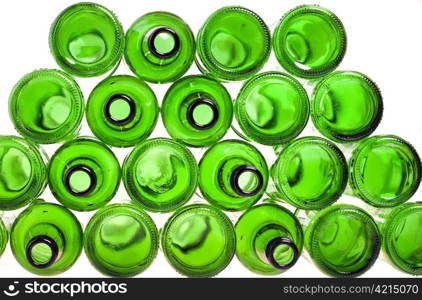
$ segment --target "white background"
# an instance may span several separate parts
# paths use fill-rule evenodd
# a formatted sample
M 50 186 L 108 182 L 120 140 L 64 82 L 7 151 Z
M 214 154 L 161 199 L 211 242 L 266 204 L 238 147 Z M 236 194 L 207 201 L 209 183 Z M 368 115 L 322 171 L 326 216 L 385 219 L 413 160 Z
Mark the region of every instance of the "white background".
M 170 0 L 148 1 L 125 1 L 99 0 L 97 1 L 116 13 L 125 30 L 140 16 L 152 11 L 162 10 L 177 14 L 189 24 L 195 35 L 206 18 L 217 9 L 229 5 L 241 5 L 254 11 L 262 17 L 272 31 L 282 15 L 295 6 L 303 4 L 318 4 L 331 10 L 341 19 L 346 29 L 348 40 L 347 51 L 344 59 L 338 69 L 359 71 L 367 75 L 377 83 L 384 97 L 385 110 L 383 119 L 375 134 L 396 134 L 410 141 L 422 155 L 422 99 L 420 91 L 422 80 L 420 73 L 422 69 L 422 0 L 391 1 L 383 0 L 356 0 L 352 1 L 318 0 L 310 3 L 293 0 L 268 1 L 264 0 L 242 0 L 180 1 Z M 67 0 L 42 1 L 2 1 L 0 22 L 1 34 L 0 55 L 1 59 L 0 78 L 0 135 L 17 134 L 9 120 L 7 104 L 10 91 L 16 82 L 25 74 L 40 68 L 58 68 L 50 53 L 48 42 L 48 35 L 51 23 L 61 11 L 77 1 Z M 34 276 L 19 265 L 14 258 L 9 245 L 0 260 L 0 277 L 21 277 Z M 140 277 L 180 277 L 166 261 L 160 250 L 159 254 L 149 269 L 137 276 Z M 326 277 L 310 261 L 302 257 L 294 267 L 280 276 L 297 277 Z M 97 277 L 102 275 L 91 266 L 84 253 L 71 269 L 58 276 L 65 277 Z M 398 271 L 380 258 L 371 269 L 362 276 L 367 277 L 403 277 L 408 275 Z M 218 277 L 249 277 L 258 276 L 245 269 L 235 257 L 231 263 Z M 94 86 L 104 77 L 89 79 L 77 79 L 86 99 Z M 169 85 L 151 85 L 160 103 Z M 151 214 L 159 229 L 171 214 Z M 272 52 L 271 57 L 264 70 L 282 70 L 277 63 Z M 242 83 L 225 84 L 234 99 Z M 152 137 L 167 136 L 160 119 Z M 274 159 L 273 150 L 268 147 L 258 146 L 271 163 Z M 122 183 L 113 203 L 128 198 Z M 76 213 L 83 226 L 87 224 L 92 212 Z M 113 149 L 121 163 L 130 149 Z M 4 219 L 10 224 L 19 211 L 5 212 Z M 345 195 L 340 201 L 346 201 L 362 206 L 362 201 Z M 318 135 L 310 122 L 302 135 Z M 48 201 L 56 202 L 48 189 L 40 196 Z M 118 69 L 117 74 L 131 74 L 124 62 Z M 84 119 L 81 135 L 92 135 Z M 50 157 L 59 145 L 52 145 L 44 147 Z M 411 201 L 422 200 L 420 189 Z M 195 74 L 199 72 L 193 65 L 187 74 Z M 199 158 L 203 150 L 193 149 L 194 154 Z M 239 214 L 227 214 L 234 222 Z M 234 132 L 229 132 L 225 138 L 235 138 Z M 312 91 L 312 86 L 305 84 L 308 91 Z M 201 201 L 196 198 L 190 202 Z

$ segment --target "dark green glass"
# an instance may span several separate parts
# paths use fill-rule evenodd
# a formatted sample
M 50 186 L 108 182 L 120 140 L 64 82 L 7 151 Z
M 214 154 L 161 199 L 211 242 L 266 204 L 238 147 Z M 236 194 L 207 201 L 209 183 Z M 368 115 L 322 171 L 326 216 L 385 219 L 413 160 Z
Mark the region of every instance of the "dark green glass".
M 89 77 L 101 75 L 112 69 L 120 60 L 123 52 L 124 44 L 124 32 L 122 27 L 114 13 L 99 4 L 85 2 L 72 5 L 61 12 L 52 25 L 49 38 L 50 44 L 50 49 L 58 65 L 65 71 L 71 74 L 81 77 Z
M 131 70 L 139 77 L 149 82 L 160 83 L 171 82 L 182 76 L 189 68 L 192 64 L 195 52 L 195 40 L 192 32 L 188 25 L 179 17 L 173 14 L 166 12 L 152 12 L 141 17 L 134 22 L 129 29 L 126 35 L 126 39 L 125 58 Z
M 206 21 L 199 31 L 197 38 L 197 51 L 198 57 L 196 61 L 199 68 L 203 73 L 217 78 L 221 80 L 244 80 L 251 76 L 260 70 L 266 62 L 269 56 L 271 48 L 270 33 L 268 28 L 262 19 L 255 13 L 245 8 L 236 6 L 224 7 L 214 12 Z
M 199 187 L 204 198 L 211 204 L 216 206 L 221 209 L 234 211 L 247 209 L 259 200 L 265 191 L 268 181 L 268 169 L 264 158 L 260 152 L 253 146 L 245 142 L 238 140 L 226 140 L 216 144 L 207 150 L 203 156 L 199 164 Z
M 297 218 L 288 210 L 276 204 L 261 204 L 248 209 L 239 219 L 235 226 L 236 234 L 236 252 L 237 256 L 243 265 L 253 272 L 264 275 L 277 275 L 291 268 L 297 261 L 301 254 L 303 246 L 303 233 L 302 228 Z
M 11 231 L 11 248 L 16 259 L 24 268 L 33 273 L 44 276 L 51 275 L 56 275 L 64 272 L 70 268 L 80 255 L 82 248 L 82 229 L 76 217 L 68 210 L 64 207 L 56 204 L 40 201 L 31 205 L 20 214 L 13 224 Z
M 191 277 L 211 277 L 216 275 L 227 267 L 234 255 L 236 247 L 236 241 L 235 232 L 232 224 L 225 214 L 210 205 L 200 204 L 196 204 L 182 207 L 172 215 L 163 228 L 161 237 L 162 249 L 168 261 L 177 271 L 183 275 Z
M 381 245 L 381 237 L 377 225 L 371 216 L 361 209 L 355 206 L 349 205 L 340 204 L 327 207 L 314 216 L 306 228 L 305 233 L 305 246 L 314 263 L 325 273 L 330 276 L 337 277 L 354 277 L 362 274 L 372 267 L 379 254 Z
M 350 185 L 355 195 L 372 205 L 378 207 L 392 207 L 407 201 L 412 197 L 420 185 L 421 177 L 421 161 L 419 156 L 415 149 L 406 141 L 396 136 L 387 135 L 383 136 L 376 136 L 365 139 L 353 152 L 349 162 L 350 174 Z
M 394 208 L 386 217 L 382 226 L 383 244 L 383 249 L 388 256 L 391 262 L 400 270 L 413 275 L 422 275 L 422 231 L 420 230 L 422 225 L 422 203 L 418 202 L 419 203 L 407 203 Z
M 247 137 L 259 143 L 267 145 L 275 145 L 284 143 L 298 136 L 305 127 L 309 117 L 309 100 L 306 91 L 297 80 L 286 74 L 278 72 L 267 72 L 256 75 L 245 83 L 239 93 L 234 106 L 235 110 L 235 116 L 242 130 Z
M 141 209 L 137 205 L 127 204 L 113 204 L 101 208 L 90 220 L 84 232 L 84 247 L 86 255 L 95 268 L 106 275 L 117 277 L 127 277 L 137 275 L 149 267 L 157 254 L 158 248 L 158 231 L 152 219 Z
M 271 168 L 271 176 L 276 189 L 275 196 L 284 200 L 295 207 L 308 210 L 317 209 L 321 209 L 332 204 L 341 196 L 347 185 L 348 172 L 346 159 L 338 147 L 333 143 L 325 139 L 317 137 L 305 137 L 293 141 L 284 148 L 276 161 Z
M 17 131 L 23 136 L 41 144 L 49 144 L 72 139 L 77 135 L 79 130 L 84 111 L 84 102 L 82 93 L 76 81 L 64 72 L 56 70 L 45 69 L 35 71 L 24 76 L 15 86 L 10 96 L 9 103 L 9 109 L 10 117 Z
M 224 136 L 231 124 L 233 113 L 233 105 L 230 95 L 224 86 L 213 79 L 202 76 L 196 76 L 194 75 L 185 77 L 175 82 L 166 93 L 162 105 L 161 111 L 164 124 L 168 132 L 172 138 L 189 146 L 198 147 L 209 146 L 215 143 Z
M 156 138 L 144 141 L 134 148 L 130 154 L 125 159 L 123 165 L 123 181 L 127 192 L 132 200 L 136 201 L 146 210 L 158 212 L 168 212 L 176 209 L 186 203 L 192 196 L 196 190 L 198 173 L 198 168 L 196 160 L 190 151 L 183 145 L 175 141 L 164 138 Z
M 276 28 L 274 32 L 272 42 L 277 60 L 286 71 L 296 76 L 306 78 L 312 78 L 322 76 L 327 73 L 333 71 L 340 63 L 345 55 L 347 42 L 345 30 L 339 18 L 330 11 L 324 8 L 314 5 L 303 5 L 293 9 L 283 16 Z
M 3 254 L 8 242 L 8 232 L 2 220 L 0 218 L 0 256 Z
M 329 75 L 319 82 L 315 88 L 312 96 L 311 105 L 311 114 L 314 125 L 324 136 L 340 143 L 351 142 L 358 140 L 371 134 L 377 127 L 381 121 L 383 110 L 383 105 L 381 93 L 374 82 L 361 73 L 349 71 L 338 71 Z
M 88 100 L 86 116 L 88 124 L 95 136 L 105 143 L 112 146 L 119 147 L 128 147 L 136 145 L 148 137 L 153 130 L 156 124 L 159 112 L 158 102 L 154 93 L 150 87 L 141 80 L 135 77 L 124 75 L 107 77 L 97 85 L 91 93 Z
M 80 137 L 61 146 L 52 157 L 48 166 L 48 174 L 49 186 L 56 199 L 68 208 L 79 211 L 89 211 L 97 209 L 104 205 L 112 199 L 117 191 L 121 177 L 120 165 L 117 159 L 111 150 L 103 143 L 93 138 L 87 137 Z
M 47 157 L 43 150 L 33 143 L 28 140 L 14 136 L 0 136 L 0 210 L 11 210 L 19 208 L 27 204 L 41 194 L 46 185 L 47 172 L 45 162 Z

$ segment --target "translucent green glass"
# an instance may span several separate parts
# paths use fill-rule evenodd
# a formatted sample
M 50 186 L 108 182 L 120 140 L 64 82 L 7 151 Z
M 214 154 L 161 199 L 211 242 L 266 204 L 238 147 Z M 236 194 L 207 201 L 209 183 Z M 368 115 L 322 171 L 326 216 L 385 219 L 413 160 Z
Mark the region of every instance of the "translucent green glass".
M 82 93 L 77 83 L 69 75 L 57 70 L 43 69 L 35 71 L 24 76 L 15 86 L 10 96 L 9 105 L 9 109 L 10 117 L 17 131 L 23 136 L 41 144 L 49 144 L 72 139 L 77 136 L 84 111 L 84 102 Z
M 224 86 L 213 79 L 202 76 L 196 76 L 194 75 L 185 77 L 175 82 L 166 93 L 162 105 L 161 111 L 164 124 L 168 132 L 172 138 L 189 146 L 198 147 L 209 146 L 215 143 L 224 136 L 231 124 L 233 113 L 233 105 L 230 95 Z
M 20 214 L 13 224 L 11 231 L 11 247 L 15 257 L 22 267 L 35 274 L 44 276 L 51 275 L 56 275 L 64 272 L 70 268 L 80 255 L 82 248 L 82 229 L 76 217 L 68 210 L 64 207 L 59 205 L 39 201 L 31 205 Z
M 291 142 L 283 150 L 274 164 L 271 168 L 271 176 L 277 191 L 276 196 L 284 200 L 294 206 L 303 209 L 321 209 L 334 203 L 341 195 L 346 188 L 348 175 L 347 163 L 345 157 L 335 144 L 325 139 L 317 137 L 304 137 Z
M 124 31 L 116 16 L 106 8 L 98 4 L 85 2 L 75 4 L 65 9 L 56 19 L 52 25 L 49 38 L 51 51 L 58 65 L 65 71 L 71 74 L 82 77 L 89 77 L 101 75 L 109 71 L 119 62 L 123 52 L 124 44 Z
M 339 65 L 343 58 L 346 50 L 346 35 L 344 27 L 338 17 L 328 10 L 318 6 L 312 5 L 304 5 L 293 9 L 283 16 L 275 30 L 272 41 L 277 60 L 286 71 L 296 76 L 306 78 L 312 78 L 321 76 L 333 70 Z
M 158 231 L 152 219 L 141 209 L 137 205 L 127 204 L 113 204 L 101 208 L 90 220 L 84 232 L 84 247 L 86 255 L 95 268 L 106 275 L 117 277 L 126 277 L 133 276 L 140 273 L 149 267 L 157 254 L 158 248 Z
M 87 104 L 87 111 L 86 115 L 88 123 L 93 133 L 106 144 L 117 147 L 128 147 L 136 145 L 147 138 L 151 133 L 156 125 L 159 112 L 158 102 L 154 93 L 150 87 L 141 80 L 135 77 L 123 75 L 109 77 L 100 82 L 90 94 Z
M 393 264 L 398 268 L 403 271 L 413 275 L 422 275 L 422 231 L 420 230 L 422 225 L 422 203 L 418 202 L 419 203 L 406 203 L 395 208 L 388 214 L 382 227 L 383 241 L 383 249 L 386 253 Z
M 152 12 L 141 17 L 134 22 L 129 29 L 126 35 L 126 39 L 125 58 L 131 70 L 140 78 L 150 82 L 159 83 L 164 83 L 174 81 L 183 75 L 189 68 L 192 64 L 195 52 L 195 40 L 192 32 L 188 25 L 179 17 L 173 14 L 166 12 Z
M 420 158 L 415 149 L 409 143 L 397 136 L 388 135 L 386 136 L 376 136 L 366 139 L 353 151 L 352 156 L 349 162 L 350 168 L 350 186 L 356 195 L 373 206 L 382 207 L 393 207 L 410 199 L 419 187 L 421 179 L 421 163 Z
M 371 216 L 361 209 L 355 206 L 349 205 L 333 205 L 322 210 L 315 216 L 311 220 L 305 231 L 305 246 L 314 263 L 325 273 L 330 276 L 337 277 L 353 277 L 358 276 L 370 269 L 378 257 L 381 245 L 381 237 L 377 225 Z
M 301 254 L 303 246 L 303 233 L 301 225 L 295 216 L 285 208 L 275 204 L 261 204 L 248 209 L 240 218 L 236 224 L 235 228 L 236 232 L 236 252 L 237 256 L 243 265 L 253 272 L 264 275 L 277 275 L 293 267 L 297 260 Z
M 240 91 L 234 106 L 235 110 L 235 115 L 240 127 L 247 137 L 259 143 L 267 145 L 275 145 L 284 143 L 298 136 L 305 126 L 309 117 L 309 100 L 305 90 L 298 81 L 286 74 L 278 72 L 267 72 L 256 75 L 245 83 Z
M 196 189 L 197 184 L 198 168 L 196 160 L 190 151 L 184 146 L 173 140 L 162 138 L 155 138 L 143 142 L 136 146 L 126 158 L 123 164 L 123 181 L 126 189 L 131 199 L 138 202 L 145 209 L 151 211 L 168 212 L 176 209 L 186 203 L 192 196 Z
M 216 206 L 221 209 L 234 211 L 247 209 L 259 200 L 265 191 L 268 181 L 268 169 L 264 158 L 260 152 L 253 146 L 245 142 L 238 140 L 225 140 L 214 145 L 205 152 L 199 164 L 199 187 L 204 198 L 211 204 Z
M 46 185 L 47 172 L 44 160 L 47 158 L 45 153 L 35 144 L 22 138 L 14 136 L 0 136 L 0 210 L 11 210 L 19 208 L 27 204 L 41 194 Z
M 0 256 L 2 255 L 7 245 L 8 241 L 8 232 L 2 220 L 0 218 Z
M 382 117 L 383 107 L 382 97 L 379 90 L 374 82 L 361 73 L 349 71 L 339 71 L 329 75 L 319 82 L 314 90 L 311 103 L 311 114 L 314 125 L 324 136 L 340 143 L 356 141 L 371 134 L 376 129 L 380 122 Z
M 117 191 L 121 177 L 120 165 L 117 159 L 111 150 L 103 143 L 93 138 L 87 137 L 80 137 L 61 146 L 52 157 L 48 166 L 48 174 L 49 186 L 56 199 L 68 208 L 79 211 L 89 211 L 97 209 L 104 205 L 112 199 Z
M 208 74 L 222 80 L 243 80 L 251 76 L 260 70 L 268 59 L 271 50 L 270 33 L 268 28 L 264 22 L 257 14 L 243 7 L 232 6 L 219 9 L 210 16 L 200 30 L 197 37 L 197 46 L 198 58 L 196 62 L 202 73 Z
M 211 277 L 216 275 L 227 267 L 234 255 L 236 247 L 236 241 L 235 232 L 232 224 L 225 214 L 210 205 L 198 204 L 182 207 L 172 215 L 163 228 L 161 237 L 162 249 L 168 261 L 177 271 L 183 275 L 191 277 Z

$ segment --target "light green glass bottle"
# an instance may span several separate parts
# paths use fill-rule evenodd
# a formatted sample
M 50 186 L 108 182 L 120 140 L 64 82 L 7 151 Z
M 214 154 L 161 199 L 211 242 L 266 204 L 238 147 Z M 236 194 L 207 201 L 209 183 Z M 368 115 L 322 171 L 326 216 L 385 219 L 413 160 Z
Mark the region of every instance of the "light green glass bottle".
M 65 207 L 51 203 L 46 203 L 41 200 L 37 203 L 32 204 L 20 214 L 13 224 L 11 231 L 11 248 L 15 257 L 22 267 L 35 274 L 44 276 L 51 275 L 56 275 L 64 272 L 70 268 L 80 255 L 82 248 L 82 229 L 76 217 L 68 210 Z
M 306 78 L 313 78 L 322 76 L 334 70 L 341 63 L 346 51 L 346 35 L 344 27 L 338 17 L 330 11 L 324 8 L 314 5 L 303 5 L 293 9 L 283 16 L 276 28 L 274 32 L 272 42 L 277 60 L 286 71 L 296 76 Z
M 277 145 L 287 142 L 299 135 L 306 125 L 309 117 L 309 100 L 306 91 L 297 80 L 286 74 L 278 72 L 267 72 L 256 75 L 245 83 L 239 93 L 234 106 L 235 110 L 235 116 L 240 127 L 247 137 L 259 143 L 267 145 Z
M 211 204 L 221 209 L 234 211 L 247 209 L 259 200 L 263 194 L 267 186 L 268 180 L 268 169 L 264 158 L 260 152 L 253 146 L 245 142 L 238 140 L 226 140 L 216 144 L 207 150 L 203 156 L 199 164 L 199 187 L 204 198 Z
M 234 255 L 236 247 L 236 241 L 235 232 L 232 224 L 225 214 L 210 205 L 200 204 L 196 204 L 182 207 L 172 215 L 163 228 L 161 236 L 162 249 L 168 261 L 177 271 L 183 275 L 191 277 L 211 277 L 216 275 L 227 267 Z
M 422 233 L 420 229 L 422 225 L 422 203 L 418 202 L 416 203 L 405 203 L 393 209 L 385 218 L 381 228 L 383 239 L 383 249 L 395 267 L 407 273 L 414 275 L 422 275 Z
M 271 168 L 271 177 L 273 181 L 275 192 L 270 193 L 271 197 L 281 199 L 298 208 L 309 210 L 317 209 L 321 209 L 334 203 L 342 194 L 346 187 L 348 179 L 348 171 L 346 159 L 338 147 L 333 143 L 325 139 L 317 137 L 304 137 L 291 142 L 283 149 L 278 158 Z
M 9 103 L 9 109 L 10 117 L 17 131 L 23 136 L 41 144 L 49 144 L 72 139 L 77 135 L 79 130 L 84 111 L 84 102 L 82 93 L 77 83 L 68 75 L 61 71 L 48 69 L 42 69 L 30 73 L 24 76 L 15 86 L 10 96 Z
M 288 210 L 276 204 L 261 204 L 248 209 L 239 219 L 235 226 L 236 234 L 236 252 L 237 256 L 243 265 L 253 272 L 264 275 L 277 275 L 291 268 L 297 261 L 301 254 L 303 246 L 303 233 L 301 225 L 295 216 Z
M 307 226 L 305 232 L 305 247 L 313 261 L 323 272 L 332 277 L 354 277 L 362 274 L 372 267 L 379 254 L 381 246 L 381 237 L 377 225 L 371 216 L 361 209 L 352 205 L 339 204 L 327 207 L 316 214 Z
M 381 121 L 383 110 L 383 105 L 381 93 L 374 82 L 361 73 L 349 71 L 339 71 L 328 75 L 318 83 L 313 92 L 311 103 L 311 117 L 316 128 L 326 137 L 340 143 L 351 142 L 358 140 L 371 134 L 377 127 Z
M 84 232 L 84 247 L 86 255 L 95 268 L 106 275 L 117 277 L 127 277 L 137 275 L 149 267 L 157 254 L 158 248 L 158 231 L 152 219 L 141 209 L 137 205 L 129 204 L 113 204 L 101 208 L 90 220 Z
M 156 138 L 144 141 L 134 148 L 130 154 L 125 159 L 123 165 L 123 181 L 127 192 L 132 200 L 136 201 L 146 210 L 157 212 L 168 212 L 176 209 L 186 203 L 192 196 L 196 189 L 197 184 L 198 168 L 196 160 L 190 151 L 183 145 L 175 141 L 164 138 Z
M 25 139 L 14 136 L 0 136 L 0 210 L 11 210 L 19 208 L 27 204 L 41 194 L 46 185 L 47 172 L 45 162 L 47 158 L 46 154 L 35 144 Z
M 202 76 L 187 76 L 175 82 L 166 93 L 162 105 L 161 111 L 164 124 L 168 132 L 172 138 L 189 146 L 198 147 L 210 146 L 218 141 L 224 136 L 231 124 L 233 113 L 233 105 L 230 95 L 224 86 L 213 79 Z
M 355 195 L 372 205 L 378 207 L 392 207 L 409 200 L 419 187 L 421 179 L 421 161 L 419 156 L 415 149 L 406 141 L 397 136 L 389 135 L 383 136 L 375 136 L 365 139 L 353 152 L 349 161 L 350 177 L 350 185 Z
M 270 31 L 262 19 L 255 13 L 245 8 L 236 6 L 230 6 L 224 7 L 214 12 L 206 21 L 199 31 L 197 38 L 197 52 L 198 56 L 196 60 L 198 67 L 203 73 L 225 81 L 234 80 L 244 80 L 251 76 L 260 70 L 266 62 L 269 56 L 271 49 Z
M 141 17 L 134 22 L 129 29 L 126 35 L 126 39 L 125 58 L 131 70 L 138 76 L 144 80 L 156 83 L 164 83 L 173 81 L 182 76 L 189 68 L 192 64 L 195 52 L 195 40 L 192 32 L 188 25 L 179 17 L 173 14 L 166 12 L 152 12 Z
M 0 218 L 0 256 L 3 254 L 8 242 L 8 232 L 2 220 Z
M 68 208 L 79 211 L 89 211 L 97 209 L 111 200 L 117 191 L 120 182 L 121 174 L 119 162 L 111 150 L 103 143 L 93 138 L 87 137 L 80 137 L 61 146 L 52 157 L 48 166 L 48 174 L 49 186 L 56 199 Z
M 124 32 L 122 27 L 114 13 L 99 4 L 84 2 L 72 5 L 61 12 L 54 22 L 51 27 L 49 39 L 51 52 L 59 66 L 65 71 L 71 74 L 81 77 L 89 77 L 101 75 L 111 70 L 120 61 L 124 47 Z
M 148 137 L 153 130 L 157 122 L 159 111 L 158 103 L 155 95 L 151 88 L 141 80 L 135 77 L 123 75 L 109 77 L 100 82 L 91 93 L 88 100 L 86 116 L 88 124 L 95 136 L 105 143 L 112 146 L 119 147 L 128 147 L 136 145 Z

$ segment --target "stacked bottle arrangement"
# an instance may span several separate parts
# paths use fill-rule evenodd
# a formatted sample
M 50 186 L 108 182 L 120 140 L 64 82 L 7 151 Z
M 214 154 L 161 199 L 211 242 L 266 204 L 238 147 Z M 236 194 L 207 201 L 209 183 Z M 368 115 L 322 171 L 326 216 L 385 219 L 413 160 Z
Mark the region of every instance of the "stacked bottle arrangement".
M 271 35 L 269 28 L 257 14 L 243 7 L 224 7 L 213 13 L 200 29 L 196 39 L 188 25 L 178 16 L 165 12 L 149 13 L 136 20 L 125 33 L 115 14 L 103 6 L 92 3 L 78 3 L 64 10 L 53 23 L 50 32 L 50 46 L 53 57 L 63 70 L 41 69 L 24 76 L 13 89 L 9 101 L 10 117 L 21 137 L 0 135 L 0 210 L 14 210 L 29 204 L 8 229 L 0 221 L 0 254 L 4 251 L 10 235 L 10 246 L 18 262 L 28 271 L 41 275 L 55 275 L 70 269 L 83 250 L 94 267 L 107 276 L 134 276 L 149 268 L 161 247 L 169 263 L 182 275 L 193 277 L 211 277 L 225 269 L 235 255 L 246 268 L 258 274 L 277 275 L 293 267 L 305 249 L 316 266 L 329 276 L 338 277 L 358 276 L 370 269 L 382 249 L 396 268 L 414 275 L 422 274 L 422 235 L 418 229 L 422 221 L 421 203 L 409 203 L 421 180 L 421 161 L 415 149 L 405 139 L 392 135 L 370 136 L 380 123 L 383 111 L 382 96 L 376 84 L 366 75 L 353 71 L 335 71 L 346 53 L 346 33 L 341 21 L 329 9 L 308 5 L 295 8 L 283 16 Z M 90 93 L 85 107 L 82 91 L 72 75 L 80 77 L 105 76 Z M 358 206 L 336 203 L 346 192 L 363 200 L 370 214 Z M 145 81 L 153 83 L 172 83 L 161 103 Z M 147 212 L 173 213 L 160 232 Z M 261 72 L 272 50 L 285 72 L 274 71 Z M 97 210 L 84 230 L 70 209 L 81 212 Z M 116 195 L 121 180 L 132 202 L 108 204 Z M 150 138 L 157 123 L 159 114 L 170 138 Z M 133 147 L 121 166 L 110 147 Z M 224 84 L 245 80 L 234 102 Z M 278 155 L 271 165 L 254 143 L 267 146 Z M 84 115 L 95 138 L 79 136 L 80 123 Z M 47 185 L 61 206 L 38 199 Z M 123 58 L 134 75 L 112 75 Z M 39 144 L 49 144 L 62 143 L 49 160 Z M 310 118 L 319 136 L 300 136 Z M 188 147 L 207 148 L 198 163 Z M 305 79 L 316 83 L 310 97 L 302 85 Z M 183 76 L 194 62 L 202 74 Z M 188 203 L 196 194 L 209 203 L 194 204 Z M 223 139 L 229 130 L 234 131 L 241 139 Z M 354 149 L 348 159 L 343 153 L 344 145 Z M 234 223 L 228 215 L 240 211 L 241 215 Z

